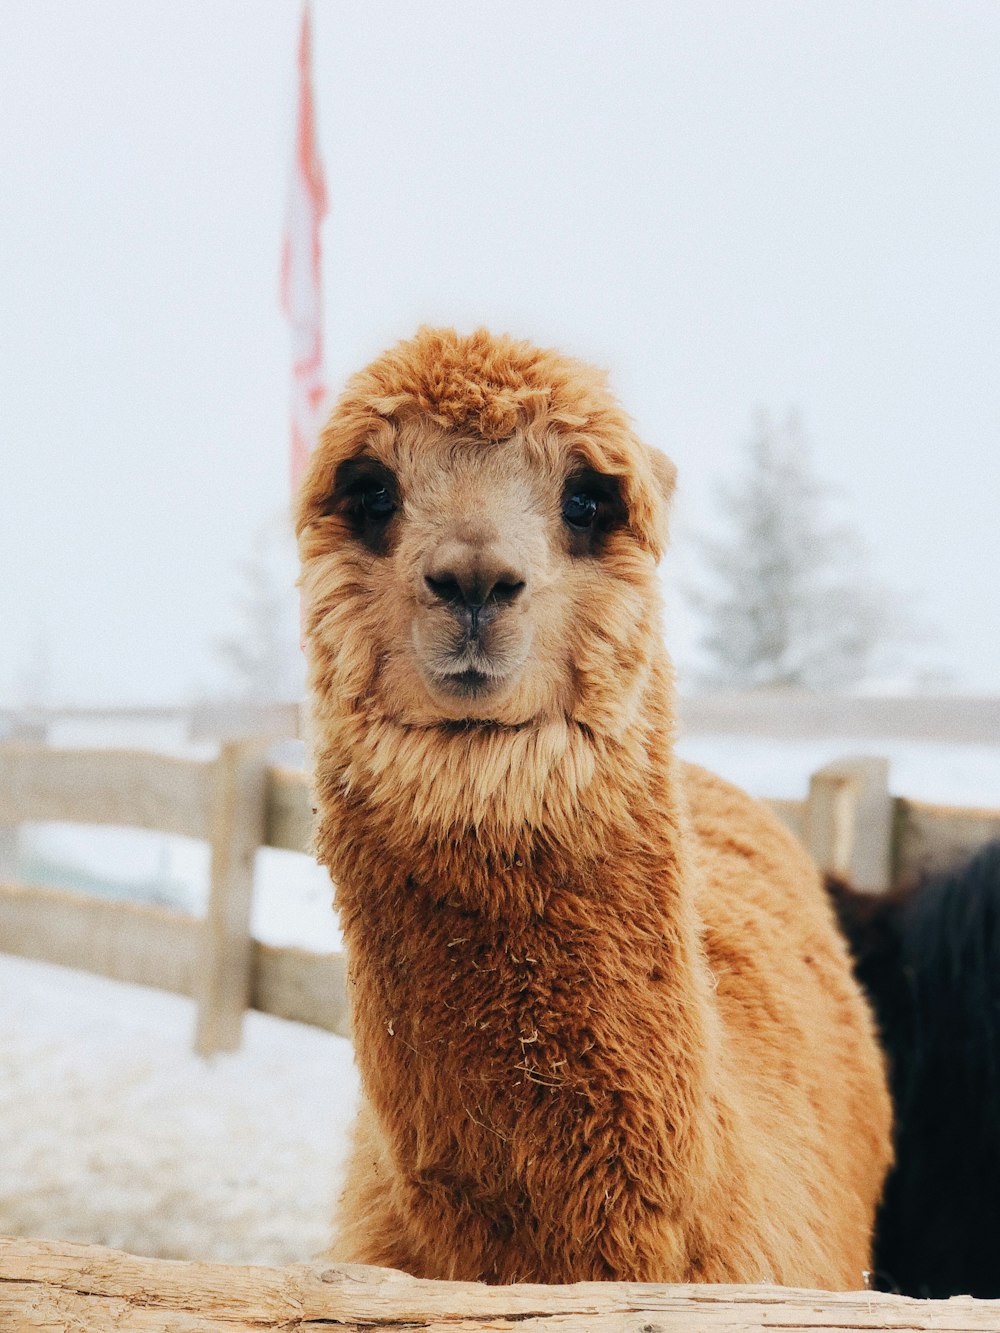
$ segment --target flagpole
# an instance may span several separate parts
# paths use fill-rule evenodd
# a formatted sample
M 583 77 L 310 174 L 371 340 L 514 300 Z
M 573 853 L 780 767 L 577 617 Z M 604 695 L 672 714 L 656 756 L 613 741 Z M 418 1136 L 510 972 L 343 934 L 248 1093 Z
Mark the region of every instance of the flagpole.
M 327 210 L 326 184 L 318 146 L 312 74 L 312 16 L 308 0 L 303 4 L 298 51 L 297 111 L 281 269 L 281 304 L 291 329 L 290 484 L 294 496 L 319 433 L 327 397 L 324 372 L 321 225 Z

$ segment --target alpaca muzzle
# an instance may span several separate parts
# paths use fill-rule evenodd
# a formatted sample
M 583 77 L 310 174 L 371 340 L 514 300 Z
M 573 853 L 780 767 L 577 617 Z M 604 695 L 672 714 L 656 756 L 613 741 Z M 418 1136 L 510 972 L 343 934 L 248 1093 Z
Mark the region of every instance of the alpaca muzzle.
M 434 604 L 447 608 L 460 628 L 462 639 L 458 646 L 463 650 L 477 646 L 489 651 L 486 640 L 488 628 L 504 610 L 514 604 L 525 590 L 526 580 L 521 571 L 495 551 L 475 545 L 452 542 L 442 547 L 436 554 L 424 576 L 424 584 Z
M 422 605 L 430 616 L 421 638 L 434 684 L 446 694 L 466 699 L 489 694 L 508 681 L 512 667 L 523 663 L 526 646 L 523 617 L 509 614 L 524 607 L 527 580 L 517 566 L 492 547 L 450 541 L 441 546 L 424 569 Z

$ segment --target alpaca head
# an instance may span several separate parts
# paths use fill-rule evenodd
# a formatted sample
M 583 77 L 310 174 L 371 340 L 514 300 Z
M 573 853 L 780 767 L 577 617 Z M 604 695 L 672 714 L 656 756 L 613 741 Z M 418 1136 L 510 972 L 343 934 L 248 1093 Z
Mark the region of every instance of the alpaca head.
M 303 566 L 302 585 L 313 685 L 318 698 L 408 727 L 494 723 L 509 726 L 569 717 L 597 731 L 620 728 L 630 700 L 647 674 L 658 623 L 655 566 L 665 541 L 667 504 L 673 481 L 673 465 L 639 441 L 598 373 L 575 361 L 508 338 L 425 329 L 381 357 L 350 381 L 319 441 L 300 494 L 297 521 Z

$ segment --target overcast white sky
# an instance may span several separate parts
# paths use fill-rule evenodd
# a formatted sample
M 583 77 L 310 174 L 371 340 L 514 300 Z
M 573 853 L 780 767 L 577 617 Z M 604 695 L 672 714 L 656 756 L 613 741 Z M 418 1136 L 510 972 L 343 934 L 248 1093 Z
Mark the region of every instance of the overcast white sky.
M 604 365 L 647 438 L 672 454 L 681 470 L 677 547 L 711 519 L 711 483 L 734 468 L 756 406 L 801 410 L 821 475 L 838 487 L 884 581 L 915 594 L 923 617 L 942 631 L 935 658 L 965 687 L 999 690 L 1000 474 L 1000 5 L 994 0 L 658 0 L 654 2 L 318 0 L 314 7 L 319 128 L 332 208 L 324 233 L 330 385 L 422 321 L 486 325 L 563 347 Z M 0 703 L 10 701 L 40 631 L 51 639 L 57 699 L 78 702 L 178 700 L 213 674 L 210 644 L 231 628 L 238 565 L 259 526 L 287 504 L 287 337 L 277 305 L 277 275 L 292 132 L 298 3 L 255 0 L 3 0 L 0 74 L 4 111 L 0 140 Z M 670 592 L 671 622 L 684 657 L 692 631 Z

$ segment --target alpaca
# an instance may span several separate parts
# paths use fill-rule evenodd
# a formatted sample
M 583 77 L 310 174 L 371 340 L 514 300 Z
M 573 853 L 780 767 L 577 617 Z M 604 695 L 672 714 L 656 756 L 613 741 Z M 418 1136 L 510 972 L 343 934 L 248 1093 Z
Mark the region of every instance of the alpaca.
M 877 1285 L 909 1295 L 943 1298 L 958 1294 L 1000 1298 L 1000 867 L 1000 840 L 984 846 L 969 862 L 881 897 L 854 892 L 843 885 L 832 885 L 838 911 L 854 953 L 857 974 L 871 999 L 889 1059 L 890 1085 L 896 1112 L 896 1162 L 888 1178 L 876 1225 L 875 1257 Z
M 296 508 L 312 714 L 317 853 L 332 875 L 348 960 L 356 1051 L 363 1089 L 332 1256 L 444 1279 L 559 1282 L 592 1279 L 785 1283 L 839 1289 L 863 1286 L 875 1207 L 889 1158 L 890 1108 L 872 1023 L 817 873 L 804 851 L 766 810 L 720 779 L 673 759 L 673 674 L 661 638 L 656 564 L 664 547 L 673 465 L 640 441 L 599 373 L 571 359 L 504 337 L 423 329 L 350 380 L 313 455 Z

